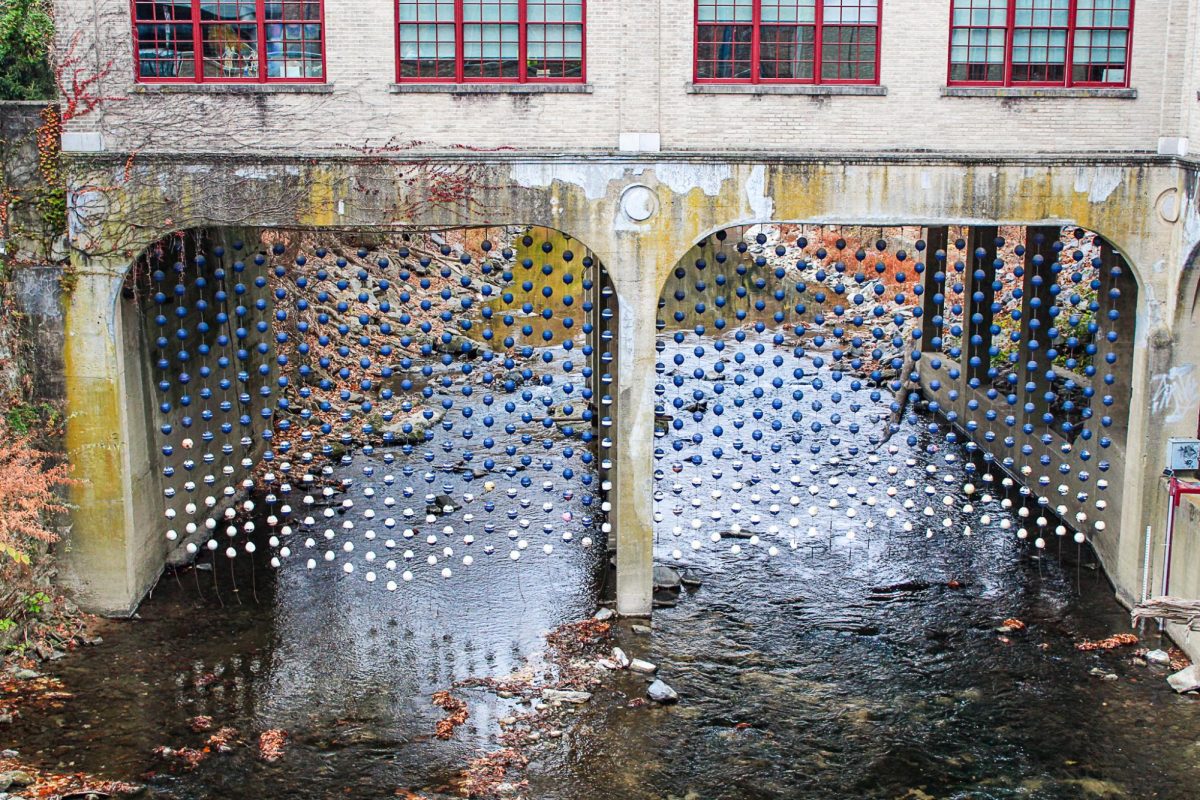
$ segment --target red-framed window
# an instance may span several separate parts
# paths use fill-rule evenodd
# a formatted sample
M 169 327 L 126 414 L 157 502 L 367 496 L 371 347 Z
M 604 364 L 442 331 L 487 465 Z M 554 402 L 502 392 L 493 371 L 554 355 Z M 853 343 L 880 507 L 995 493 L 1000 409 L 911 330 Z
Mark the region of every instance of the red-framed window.
M 1129 82 L 1129 54 L 1133 17 L 1133 0 L 952 0 L 948 83 L 955 85 L 1127 86 Z
M 586 30 L 586 0 L 397 0 L 397 74 L 399 82 L 583 82 L 585 78 Z
M 848 83 L 877 84 L 879 79 L 879 31 L 882 0 L 696 0 L 694 81 L 704 83 Z
M 323 0 L 133 0 L 135 74 L 139 82 L 255 83 L 268 82 L 321 82 L 325 80 Z

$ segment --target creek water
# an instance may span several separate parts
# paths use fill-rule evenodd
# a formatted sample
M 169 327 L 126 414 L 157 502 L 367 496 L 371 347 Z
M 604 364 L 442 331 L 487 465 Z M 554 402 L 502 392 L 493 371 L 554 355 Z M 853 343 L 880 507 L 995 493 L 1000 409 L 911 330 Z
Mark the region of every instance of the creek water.
M 1200 781 L 1200 704 L 1167 688 L 1164 670 L 1134 664 L 1130 649 L 1080 653 L 1075 642 L 1128 630 L 1128 619 L 1088 551 L 1052 534 L 1043 558 L 1005 529 L 998 499 L 965 513 L 961 479 L 946 489 L 956 501 L 937 513 L 937 526 L 909 530 L 883 516 L 851 540 L 844 515 L 822 503 L 793 550 L 787 529 L 777 536 L 782 552 L 768 559 L 740 538 L 690 550 L 688 533 L 676 536 L 677 506 L 729 510 L 734 478 L 765 494 L 807 463 L 821 464 L 804 482 L 856 484 L 895 465 L 890 484 L 924 504 L 923 487 L 960 468 L 968 453 L 929 432 L 929 419 L 915 417 L 893 437 L 896 453 L 862 435 L 826 442 L 819 459 L 783 425 L 770 457 L 714 479 L 711 466 L 662 459 L 656 553 L 701 582 L 655 613 L 651 635 L 620 625 L 619 641 L 630 655 L 652 661 L 682 700 L 670 708 L 629 703 L 644 694 L 646 681 L 629 673 L 616 674 L 555 738 L 532 747 L 526 796 L 548 800 L 649 800 L 653 798 L 1195 798 Z M 306 570 L 302 558 L 250 575 L 245 560 L 166 575 L 135 620 L 109 624 L 103 643 L 48 666 L 76 696 L 60 710 L 24 717 L 0 732 L 0 741 L 36 764 L 146 782 L 152 795 L 164 798 L 376 798 L 411 789 L 431 797 L 450 792 L 467 759 L 498 747 L 499 718 L 512 713 L 514 701 L 463 689 L 471 717 L 449 742 L 431 736 L 441 712 L 429 696 L 464 677 L 501 677 L 519 669 L 540 650 L 547 629 L 589 616 L 611 588 L 602 545 L 559 544 L 552 558 L 540 553 L 540 479 L 534 474 L 532 510 L 501 490 L 493 493 L 497 516 L 532 517 L 535 543 L 520 562 L 509 562 L 507 544 L 449 580 L 424 569 L 396 593 L 333 569 Z M 203 743 L 187 722 L 199 714 L 235 728 L 251 743 L 263 729 L 284 728 L 290 737 L 282 760 L 263 764 L 250 746 L 212 757 L 191 772 L 174 771 L 153 749 Z M 354 495 L 360 511 L 386 494 L 381 475 L 410 468 L 416 482 L 428 467 L 417 454 L 383 466 L 380 454 L 358 454 L 333 475 L 380 489 L 374 500 Z M 456 497 L 482 489 L 462 471 L 437 473 L 435 490 Z M 560 486 L 546 519 L 590 514 L 581 497 L 562 498 Z M 438 524 L 469 530 L 469 504 L 440 518 Z M 1012 616 L 1027 623 L 1027 630 L 1002 636 L 995 628 Z M 829 398 L 836 389 L 807 380 L 808 400 Z M 700 421 L 684 415 L 680 436 L 702 430 Z M 984 510 L 994 524 L 977 526 Z M 808 418 L 829 420 L 829 408 Z M 1148 631 L 1142 645 L 1160 644 Z

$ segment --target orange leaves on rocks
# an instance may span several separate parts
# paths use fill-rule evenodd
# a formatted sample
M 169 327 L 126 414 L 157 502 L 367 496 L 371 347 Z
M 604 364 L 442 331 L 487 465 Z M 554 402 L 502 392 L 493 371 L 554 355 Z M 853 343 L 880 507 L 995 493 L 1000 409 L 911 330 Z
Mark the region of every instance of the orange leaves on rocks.
M 1075 648 L 1081 651 L 1110 650 L 1122 647 L 1136 645 L 1139 640 L 1137 636 L 1133 634 L 1124 633 L 1115 635 L 1099 640 L 1086 640 L 1076 643 Z
M 139 794 L 144 787 L 134 784 L 115 781 L 106 781 L 81 772 L 62 774 L 55 774 L 36 769 L 20 763 L 15 760 L 0 758 L 0 773 L 21 772 L 33 780 L 29 785 L 11 789 L 22 797 L 43 799 L 71 797 L 106 796 L 125 796 Z
M 432 697 L 432 703 L 447 712 L 447 716 L 437 723 L 434 736 L 442 740 L 449 740 L 453 735 L 456 728 L 466 722 L 468 717 L 467 703 L 455 697 L 447 691 L 438 691 Z
M 273 763 L 281 758 L 283 754 L 288 735 L 285 731 L 278 729 L 269 729 L 260 735 L 258 744 L 259 756 L 264 762 Z
M 502 784 L 510 783 L 511 788 L 518 791 L 528 786 L 526 780 L 514 783 L 507 780 L 511 769 L 524 769 L 530 760 L 516 748 L 506 748 L 473 759 L 466 770 L 461 788 L 464 795 L 469 798 L 493 797 L 499 794 Z

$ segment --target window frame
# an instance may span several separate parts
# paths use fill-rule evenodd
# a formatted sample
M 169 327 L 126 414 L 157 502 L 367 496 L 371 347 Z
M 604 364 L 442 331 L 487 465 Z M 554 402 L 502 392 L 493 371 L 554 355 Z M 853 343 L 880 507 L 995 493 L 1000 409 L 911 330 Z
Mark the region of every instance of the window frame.
M 699 77 L 700 28 L 726 24 L 720 23 L 701 22 L 699 18 L 699 7 L 701 0 L 694 0 L 693 5 L 693 33 L 692 82 L 698 85 L 860 85 L 877 86 L 881 84 L 881 64 L 883 17 L 883 0 L 876 0 L 874 79 L 825 79 L 821 78 L 825 0 L 814 0 L 813 78 L 763 78 L 760 73 L 761 55 L 762 0 L 752 0 L 752 20 L 748 24 L 752 26 L 750 72 L 750 78 L 721 78 Z M 829 27 L 853 27 L 840 24 Z
M 192 17 L 194 76 L 190 78 L 142 76 L 141 71 L 141 58 L 138 33 L 137 0 L 130 0 L 130 7 L 134 81 L 139 84 L 180 85 L 221 85 L 304 84 L 325 84 L 328 80 L 327 33 L 325 18 L 325 0 L 311 0 L 319 3 L 320 13 L 319 23 L 321 31 L 320 45 L 322 75 L 318 77 L 269 77 L 266 32 L 267 25 L 276 21 L 266 19 L 265 10 L 266 0 L 255 0 L 257 36 L 256 45 L 260 75 L 252 78 L 206 77 L 203 73 L 203 30 L 205 25 L 198 12 L 203 0 L 191 0 Z M 139 24 L 172 24 L 181 25 L 186 23 L 143 23 Z M 210 24 L 249 24 L 235 22 Z
M 1016 0 L 1007 0 L 1003 71 L 1003 78 L 998 81 L 974 80 L 955 80 L 952 76 L 953 65 L 953 35 L 956 28 L 971 29 L 997 28 L 999 26 L 954 26 L 955 4 L 971 0 L 951 0 L 949 14 L 946 86 L 1013 88 L 1129 88 L 1131 79 L 1132 57 L 1136 4 L 1136 0 L 1129 0 L 1129 24 L 1126 28 L 1083 26 L 1076 25 L 1077 0 L 1069 0 L 1068 11 L 1067 37 L 1065 46 L 1064 77 L 1062 81 L 1012 81 L 1014 41 L 1016 30 Z M 1073 81 L 1074 56 L 1076 33 L 1080 30 L 1094 31 L 1099 30 L 1123 30 L 1127 32 L 1124 80 L 1120 82 L 1082 81 Z M 1053 26 L 1040 26 L 1039 29 L 1051 29 Z
M 393 0 L 394 21 L 393 26 L 395 73 L 396 83 L 404 85 L 436 84 L 455 85 L 486 85 L 497 84 L 512 85 L 585 84 L 587 79 L 588 10 L 588 0 L 581 0 L 580 76 L 576 77 L 532 77 L 528 75 L 528 0 L 517 0 L 518 18 L 515 23 L 519 28 L 518 51 L 518 75 L 514 77 L 465 77 L 464 30 L 468 23 L 464 18 L 464 0 L 454 0 L 455 60 L 455 75 L 450 77 L 403 76 L 402 71 L 400 28 L 400 0 Z M 535 22 L 531 24 L 572 25 L 577 23 L 555 23 Z

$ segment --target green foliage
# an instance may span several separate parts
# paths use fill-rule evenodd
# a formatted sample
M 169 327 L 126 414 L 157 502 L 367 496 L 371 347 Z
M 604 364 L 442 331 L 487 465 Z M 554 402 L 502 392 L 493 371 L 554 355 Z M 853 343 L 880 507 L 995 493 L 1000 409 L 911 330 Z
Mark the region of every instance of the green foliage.
M 21 404 L 13 406 L 4 415 L 10 430 L 22 436 L 37 432 L 47 428 L 54 428 L 59 421 L 59 411 L 47 402 L 37 404 Z
M 25 609 L 28 614 L 33 616 L 40 615 L 44 609 L 44 605 L 51 601 L 50 596 L 43 592 L 39 591 L 26 596 L 24 600 Z
M 29 566 L 31 562 L 30 556 L 21 550 L 4 542 L 0 542 L 0 553 L 7 557 L 17 564 L 23 566 Z
M 54 22 L 48 10 L 47 0 L 0 0 L 0 100 L 42 100 L 54 98 L 56 83 L 49 59 L 54 33 Z
M 0 633 L 5 633 L 12 630 L 17 627 L 16 621 L 10 618 L 0 619 Z

